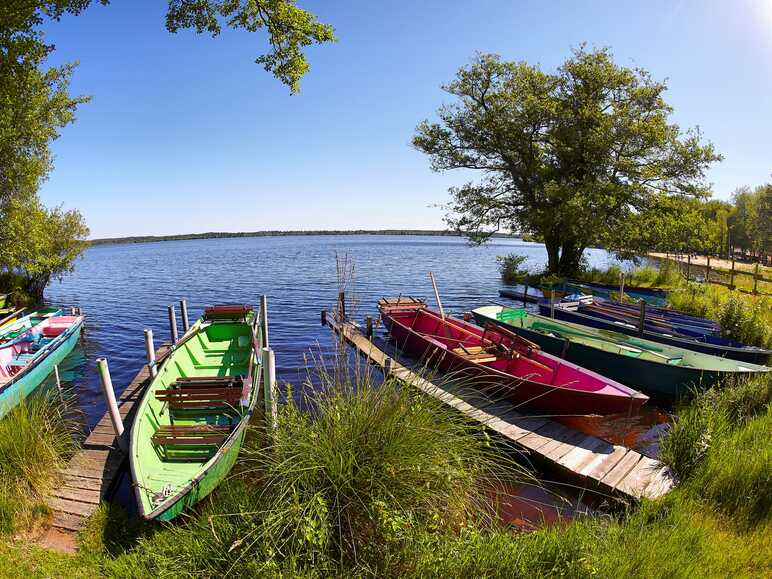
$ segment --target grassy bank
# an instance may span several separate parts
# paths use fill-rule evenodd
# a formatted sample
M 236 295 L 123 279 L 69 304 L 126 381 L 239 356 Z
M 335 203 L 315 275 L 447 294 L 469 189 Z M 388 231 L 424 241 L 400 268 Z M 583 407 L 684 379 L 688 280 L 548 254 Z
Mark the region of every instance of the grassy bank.
M 57 396 L 37 396 L 26 399 L 0 421 L 0 535 L 9 536 L 34 530 L 36 525 L 44 523 L 51 514 L 43 501 L 46 493 L 57 480 L 59 470 L 75 449 L 75 433 L 67 416 L 67 406 Z
M 258 431 L 254 432 L 236 472 L 194 515 L 175 525 L 159 526 L 129 521 L 119 508 L 101 508 L 81 537 L 81 553 L 61 556 L 18 541 L 0 545 L 0 575 L 40 577 L 382 576 L 439 577 L 623 577 L 760 576 L 772 571 L 772 528 L 770 524 L 772 411 L 770 407 L 771 377 L 765 376 L 701 394 L 677 413 L 672 431 L 664 443 L 664 457 L 681 479 L 679 487 L 661 500 L 630 506 L 625 513 L 584 518 L 527 533 L 501 526 L 488 508 L 484 488 L 503 477 L 524 475 L 492 450 L 484 433 L 432 400 L 405 392 L 396 385 L 328 390 L 314 401 L 311 414 L 302 414 L 293 404 L 282 408 L 275 443 L 267 447 Z

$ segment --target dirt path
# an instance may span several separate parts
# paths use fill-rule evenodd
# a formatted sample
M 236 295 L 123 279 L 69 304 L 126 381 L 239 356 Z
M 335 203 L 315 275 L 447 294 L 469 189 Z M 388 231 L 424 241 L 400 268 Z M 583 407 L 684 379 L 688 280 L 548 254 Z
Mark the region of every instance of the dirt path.
M 711 267 L 729 270 L 731 270 L 731 262 L 730 260 L 711 257 L 710 262 Z M 679 258 L 673 255 L 667 255 L 664 253 L 657 253 L 653 252 L 648 254 L 649 256 L 661 259 L 669 259 L 683 263 L 687 263 L 687 257 Z M 735 260 L 735 270 L 751 273 L 755 271 L 756 264 L 742 263 Z M 707 258 L 704 256 L 693 256 L 691 260 L 691 265 L 703 266 L 707 266 Z M 765 278 L 772 272 L 772 268 L 764 266 L 759 266 L 759 271 Z

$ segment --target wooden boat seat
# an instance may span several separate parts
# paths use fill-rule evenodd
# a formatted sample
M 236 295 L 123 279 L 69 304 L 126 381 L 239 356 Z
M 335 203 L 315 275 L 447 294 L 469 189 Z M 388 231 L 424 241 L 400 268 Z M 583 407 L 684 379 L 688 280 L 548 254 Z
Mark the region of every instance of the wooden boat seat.
M 236 387 L 241 388 L 243 385 L 243 376 L 194 376 L 192 377 L 185 377 L 179 378 L 170 386 L 173 388 L 201 388 L 224 387 Z
M 168 403 L 170 409 L 192 409 L 211 409 L 227 407 L 237 408 L 241 400 L 243 393 L 241 387 L 194 386 L 192 387 L 173 387 L 168 389 L 158 390 L 155 394 L 157 400 Z
M 214 426 L 210 425 L 190 426 L 162 425 L 151 438 L 153 443 L 160 446 L 218 446 L 226 440 L 232 430 L 232 426 Z
M 453 352 L 467 360 L 482 363 L 492 362 L 498 359 L 495 355 L 491 354 L 480 346 L 472 346 L 464 348 L 459 347 L 452 350 Z

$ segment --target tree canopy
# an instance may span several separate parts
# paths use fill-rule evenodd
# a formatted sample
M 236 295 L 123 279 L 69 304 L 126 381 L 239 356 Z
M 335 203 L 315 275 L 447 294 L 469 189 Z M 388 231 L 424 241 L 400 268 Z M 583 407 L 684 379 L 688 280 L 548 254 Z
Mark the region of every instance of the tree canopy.
M 729 216 L 729 227 L 732 245 L 745 251 L 749 251 L 759 254 L 772 252 L 772 184 L 765 184 L 752 190 L 747 187 L 741 187 L 734 192 L 732 199 L 734 207 Z
M 663 97 L 667 85 L 653 80 L 646 71 L 618 66 L 607 49 L 588 50 L 581 46 L 552 74 L 526 63 L 505 62 L 497 55 L 483 54 L 458 71 L 456 79 L 442 88 L 458 100 L 437 110 L 438 122 L 425 121 L 418 125 L 413 140 L 414 147 L 430 156 L 433 170 L 467 169 L 482 172 L 482 180 L 452 188 L 447 220 L 451 226 L 464 232 L 474 241 L 481 242 L 499 230 L 517 231 L 543 238 L 548 254 L 548 272 L 563 275 L 575 274 L 585 248 L 598 244 L 623 252 L 631 246 L 625 238 L 629 223 L 641 215 L 653 212 L 668 197 L 704 197 L 709 193 L 704 170 L 720 157 L 711 144 L 703 144 L 699 129 L 684 130 L 667 120 L 672 110 Z

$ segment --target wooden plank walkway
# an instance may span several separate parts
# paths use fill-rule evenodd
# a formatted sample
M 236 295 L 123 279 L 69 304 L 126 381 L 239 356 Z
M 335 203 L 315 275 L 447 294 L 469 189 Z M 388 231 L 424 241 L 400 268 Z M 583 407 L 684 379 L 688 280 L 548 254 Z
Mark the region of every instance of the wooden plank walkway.
M 75 534 L 85 526 L 86 521 L 96 510 L 102 500 L 111 496 L 128 457 L 118 446 L 108 412 L 106 412 L 62 473 L 61 484 L 51 492 L 46 502 L 53 512 L 52 528 L 56 531 L 67 534 Z M 150 382 L 148 365 L 143 365 L 139 372 L 117 400 L 120 414 L 123 420 L 125 429 L 124 437 L 128 434 L 135 415 L 136 406 Z M 169 344 L 164 344 L 157 351 L 156 358 L 159 365 L 169 351 Z
M 606 493 L 636 498 L 656 498 L 668 492 L 675 485 L 668 469 L 660 463 L 635 451 L 574 430 L 543 417 L 530 417 L 517 412 L 513 403 L 505 400 L 492 400 L 480 392 L 444 383 L 440 386 L 424 378 L 416 371 L 415 364 L 408 361 L 390 344 L 379 338 L 368 339 L 352 321 L 339 323 L 327 316 L 327 324 L 373 364 L 385 368 L 389 358 L 391 375 L 455 408 L 470 418 L 485 425 L 533 456 L 581 481 L 587 486 Z

